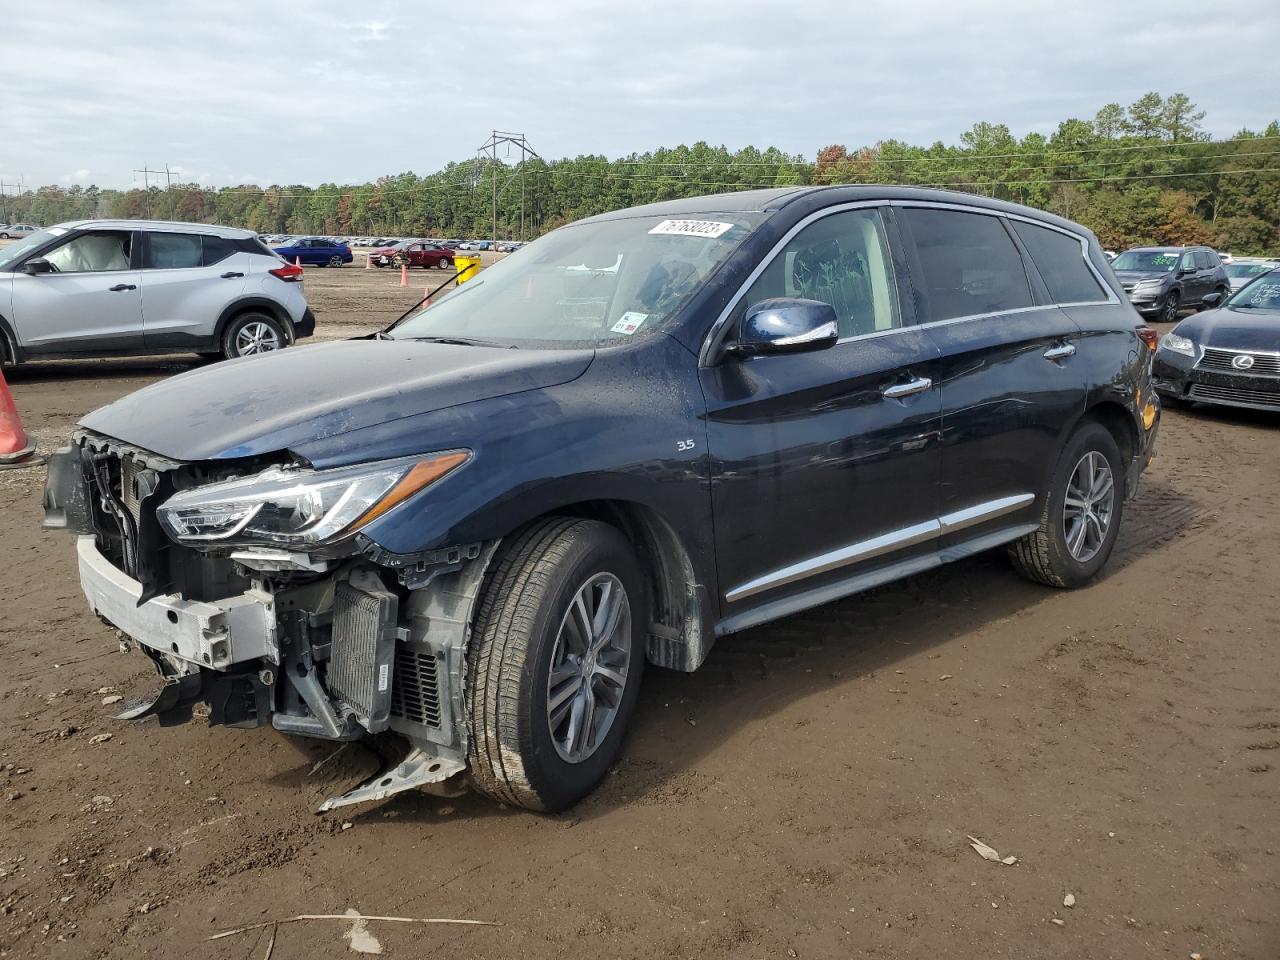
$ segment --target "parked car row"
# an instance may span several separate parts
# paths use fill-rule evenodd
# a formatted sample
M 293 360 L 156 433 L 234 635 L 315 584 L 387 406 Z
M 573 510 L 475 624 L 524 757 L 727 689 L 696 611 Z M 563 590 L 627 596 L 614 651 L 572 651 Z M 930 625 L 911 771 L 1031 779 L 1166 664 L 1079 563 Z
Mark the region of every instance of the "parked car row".
M 41 229 L 31 224 L 23 223 L 15 223 L 17 224 L 0 225 L 0 239 L 20 239 L 30 235 Z

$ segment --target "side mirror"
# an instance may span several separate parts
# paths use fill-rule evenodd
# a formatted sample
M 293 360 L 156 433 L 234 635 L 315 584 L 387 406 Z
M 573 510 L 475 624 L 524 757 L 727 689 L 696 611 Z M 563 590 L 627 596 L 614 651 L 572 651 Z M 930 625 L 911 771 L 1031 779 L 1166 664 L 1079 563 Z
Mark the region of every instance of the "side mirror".
M 22 272 L 28 275 L 32 275 L 45 274 L 54 272 L 54 267 L 46 258 L 33 258 L 25 263 L 22 268 Z
M 1220 292 L 1215 291 L 1202 297 L 1202 303 L 1207 307 L 1212 307 L 1217 306 L 1222 297 Z
M 773 298 L 758 302 L 750 307 L 740 327 L 735 341 L 728 346 L 728 352 L 737 357 L 745 357 L 806 352 L 827 349 L 839 341 L 835 309 L 830 304 L 813 300 L 793 298 Z

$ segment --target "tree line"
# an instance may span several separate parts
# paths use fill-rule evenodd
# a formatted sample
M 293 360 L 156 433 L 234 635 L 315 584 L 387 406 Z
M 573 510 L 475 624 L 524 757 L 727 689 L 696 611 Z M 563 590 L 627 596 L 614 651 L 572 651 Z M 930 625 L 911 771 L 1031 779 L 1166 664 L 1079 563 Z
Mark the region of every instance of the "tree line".
M 825 145 L 812 159 L 778 150 L 749 147 L 734 151 L 700 142 L 612 159 L 594 154 L 549 161 L 533 158 L 521 166 L 485 159 L 459 161 L 426 176 L 407 171 L 360 185 L 244 185 L 215 189 L 193 184 L 125 190 L 48 186 L 0 199 L 0 220 L 49 224 L 79 218 L 144 218 L 224 223 L 264 233 L 457 237 L 490 237 L 496 191 L 498 237 L 534 236 L 577 218 L 632 205 L 721 191 L 803 184 L 868 183 L 934 186 L 1015 201 L 1053 212 L 1091 227 L 1109 249 L 1144 244 L 1206 243 L 1239 254 L 1280 254 L 1280 123 L 1272 119 L 1261 131 L 1242 130 L 1228 139 L 1212 140 L 1203 130 L 1204 113 L 1186 95 L 1151 92 L 1129 105 L 1106 104 L 1090 119 L 1066 118 L 1049 137 L 1035 132 L 1018 139 L 1005 124 L 978 122 L 953 144 L 914 145 L 890 139 L 851 149 L 842 144 Z

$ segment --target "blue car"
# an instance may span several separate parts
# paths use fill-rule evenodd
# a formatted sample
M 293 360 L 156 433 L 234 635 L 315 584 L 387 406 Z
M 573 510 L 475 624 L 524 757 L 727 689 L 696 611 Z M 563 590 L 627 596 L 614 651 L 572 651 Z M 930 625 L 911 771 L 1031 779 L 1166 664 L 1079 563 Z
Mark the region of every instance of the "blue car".
M 275 252 L 291 262 L 298 260 L 304 265 L 329 266 L 339 267 L 353 262 L 353 254 L 348 246 L 322 237 L 307 237 L 298 239 L 289 245 L 274 248 Z

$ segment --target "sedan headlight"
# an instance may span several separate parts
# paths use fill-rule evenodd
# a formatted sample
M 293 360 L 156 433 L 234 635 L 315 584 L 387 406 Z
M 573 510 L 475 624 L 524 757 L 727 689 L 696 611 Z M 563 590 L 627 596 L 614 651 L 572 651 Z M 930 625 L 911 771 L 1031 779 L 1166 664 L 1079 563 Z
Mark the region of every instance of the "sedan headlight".
M 1194 341 L 1185 337 L 1169 331 L 1162 339 L 1160 343 L 1161 348 L 1191 357 L 1196 356 L 1196 345 Z
M 175 494 L 157 509 L 158 520 L 172 539 L 184 544 L 271 544 L 303 549 L 314 547 L 355 531 L 470 460 L 469 451 L 451 451 L 431 455 L 325 470 L 273 467 L 255 475 L 200 486 Z

